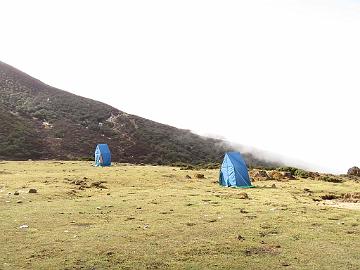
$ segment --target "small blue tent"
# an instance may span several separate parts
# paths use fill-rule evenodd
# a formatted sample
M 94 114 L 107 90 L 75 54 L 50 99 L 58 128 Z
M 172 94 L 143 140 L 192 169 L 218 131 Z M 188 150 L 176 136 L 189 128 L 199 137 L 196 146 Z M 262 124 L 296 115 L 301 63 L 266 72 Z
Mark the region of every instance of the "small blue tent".
M 225 155 L 220 171 L 219 184 L 223 186 L 232 187 L 252 187 L 246 164 L 244 160 L 239 152 L 227 152 Z
M 110 166 L 111 164 L 111 154 L 109 148 L 107 144 L 98 144 L 95 151 L 95 166 Z

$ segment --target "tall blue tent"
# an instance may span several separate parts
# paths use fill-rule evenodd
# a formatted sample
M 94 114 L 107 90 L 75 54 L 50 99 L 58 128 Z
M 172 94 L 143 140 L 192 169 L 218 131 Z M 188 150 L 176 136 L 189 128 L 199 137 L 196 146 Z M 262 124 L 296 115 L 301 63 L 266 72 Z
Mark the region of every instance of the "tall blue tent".
M 252 187 L 248 171 L 248 169 L 244 160 L 239 152 L 227 152 L 224 157 L 224 159 L 220 170 L 219 183 L 220 185 L 228 187 Z
M 98 144 L 95 151 L 95 166 L 110 166 L 111 164 L 111 153 L 109 148 L 107 144 Z

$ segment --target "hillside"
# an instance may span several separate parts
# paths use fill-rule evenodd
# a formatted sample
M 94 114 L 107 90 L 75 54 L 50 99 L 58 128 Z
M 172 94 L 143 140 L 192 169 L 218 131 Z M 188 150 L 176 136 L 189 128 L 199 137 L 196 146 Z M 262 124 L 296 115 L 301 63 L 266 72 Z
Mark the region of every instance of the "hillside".
M 231 149 L 220 140 L 198 136 L 189 131 L 162 124 L 133 115 L 124 112 L 103 103 L 75 95 L 70 93 L 50 86 L 0 61 L 0 159 L 13 160 L 40 159 L 58 159 L 67 160 L 92 158 L 94 148 L 97 143 L 108 143 L 111 149 L 114 161 L 122 162 L 156 164 L 172 164 L 176 162 L 191 164 L 201 164 L 219 162 L 224 152 Z M 250 166 L 262 166 L 273 165 L 259 159 L 250 154 L 244 155 Z

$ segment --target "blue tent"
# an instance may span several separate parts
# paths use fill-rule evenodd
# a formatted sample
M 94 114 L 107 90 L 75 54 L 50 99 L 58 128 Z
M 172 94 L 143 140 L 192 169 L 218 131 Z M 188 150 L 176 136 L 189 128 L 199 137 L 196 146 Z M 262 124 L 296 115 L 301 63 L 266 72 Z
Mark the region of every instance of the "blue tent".
M 109 148 L 107 144 L 98 144 L 95 151 L 95 166 L 110 166 L 111 164 L 111 154 Z
M 239 152 L 227 152 L 225 155 L 220 171 L 219 182 L 220 185 L 230 187 L 252 187 L 246 164 L 244 160 Z

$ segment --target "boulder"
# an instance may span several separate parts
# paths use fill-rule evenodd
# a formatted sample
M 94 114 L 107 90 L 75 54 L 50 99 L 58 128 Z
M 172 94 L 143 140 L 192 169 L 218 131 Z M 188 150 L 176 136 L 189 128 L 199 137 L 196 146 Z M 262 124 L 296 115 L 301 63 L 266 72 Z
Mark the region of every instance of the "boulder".
M 33 188 L 31 188 L 30 190 L 29 188 L 29 193 L 37 193 L 37 190 Z
M 360 168 L 359 168 L 355 166 L 351 168 L 350 168 L 347 173 L 348 175 L 359 176 L 360 176 Z

